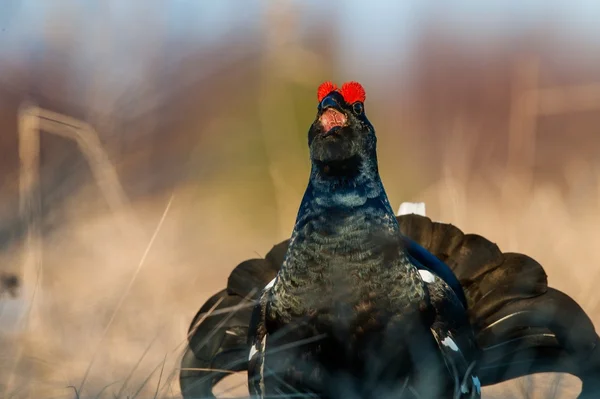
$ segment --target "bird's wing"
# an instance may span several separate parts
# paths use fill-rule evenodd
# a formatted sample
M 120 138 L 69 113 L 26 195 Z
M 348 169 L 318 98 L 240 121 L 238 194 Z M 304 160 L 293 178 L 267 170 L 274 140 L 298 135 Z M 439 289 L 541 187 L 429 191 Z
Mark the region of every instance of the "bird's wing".
M 248 343 L 250 346 L 250 351 L 248 359 L 248 386 L 251 397 L 262 399 L 265 393 L 264 384 L 264 371 L 265 369 L 264 364 L 267 339 L 266 316 L 266 311 L 269 289 L 274 281 L 273 279 L 262 292 L 258 302 L 255 306 L 253 310 L 250 322 L 248 338 Z
M 413 263 L 421 270 L 426 270 L 433 273 L 440 278 L 451 288 L 455 295 L 460 301 L 465 309 L 468 307 L 466 297 L 459 280 L 453 272 L 451 268 L 438 258 L 409 237 L 402 236 L 402 240 Z
M 481 385 L 475 369 L 476 365 L 475 361 L 466 359 L 464 353 L 458 345 L 457 340 L 453 333 L 439 324 L 432 328 L 432 332 L 437 343 L 445 363 L 454 381 L 454 397 L 462 399 L 477 399 L 481 398 Z
M 431 331 L 438 346 L 451 378 L 454 382 L 454 398 L 469 399 L 481 398 L 481 386 L 476 373 L 476 361 L 478 354 L 478 350 L 473 332 L 470 326 L 467 313 L 451 288 L 446 282 L 427 270 L 421 268 L 419 271 L 428 289 L 431 303 L 435 311 L 435 318 L 431 327 Z

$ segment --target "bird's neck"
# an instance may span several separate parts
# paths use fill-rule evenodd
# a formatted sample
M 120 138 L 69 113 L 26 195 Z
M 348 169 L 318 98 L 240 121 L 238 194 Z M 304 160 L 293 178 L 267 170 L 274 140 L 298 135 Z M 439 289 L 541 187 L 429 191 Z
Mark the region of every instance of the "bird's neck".
M 356 211 L 363 207 L 369 202 L 373 203 L 382 202 L 383 206 L 381 210 L 393 215 L 391 207 L 384 205 L 389 203 L 379 174 L 375 155 L 366 159 L 362 159 L 358 156 L 346 160 L 324 163 L 313 161 L 309 183 L 303 199 L 302 205 L 316 211 L 338 209 L 350 212 Z M 302 217 L 302 206 L 297 217 Z
M 379 176 L 376 159 L 358 163 L 355 159 L 345 163 L 313 164 L 309 183 L 299 210 L 290 246 L 299 245 L 324 249 L 328 245 L 332 247 L 332 255 L 339 259 L 345 253 L 376 250 L 377 245 L 385 245 L 398 238 L 399 227 Z

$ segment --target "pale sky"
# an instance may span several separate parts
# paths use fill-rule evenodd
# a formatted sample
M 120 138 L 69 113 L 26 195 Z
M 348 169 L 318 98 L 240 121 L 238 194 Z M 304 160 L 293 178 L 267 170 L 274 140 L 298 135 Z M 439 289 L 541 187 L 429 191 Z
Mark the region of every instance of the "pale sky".
M 531 29 L 542 23 L 550 23 L 556 35 L 578 43 L 600 42 L 600 0 L 559 1 L 555 0 L 456 0 L 445 2 L 428 0 L 289 0 L 295 5 L 304 29 L 310 29 L 311 22 L 332 24 L 336 35 L 338 64 L 343 75 L 365 75 L 368 70 L 382 72 L 388 68 L 400 68 L 409 59 L 421 27 L 443 22 L 454 34 L 463 38 L 467 47 L 470 41 L 486 44 L 498 37 L 519 34 L 524 29 Z M 132 70 L 123 76 L 136 76 L 146 59 L 138 54 L 145 40 L 166 40 L 170 43 L 183 44 L 198 48 L 231 38 L 233 34 L 243 38 L 261 32 L 266 6 L 282 0 L 0 0 L 0 46 L 5 57 L 14 58 L 14 54 L 37 50 L 42 38 L 50 34 L 62 35 L 75 43 L 76 52 L 66 55 L 77 58 L 74 63 L 96 63 L 98 46 L 109 46 L 109 53 L 104 59 L 122 60 L 121 73 L 128 67 Z

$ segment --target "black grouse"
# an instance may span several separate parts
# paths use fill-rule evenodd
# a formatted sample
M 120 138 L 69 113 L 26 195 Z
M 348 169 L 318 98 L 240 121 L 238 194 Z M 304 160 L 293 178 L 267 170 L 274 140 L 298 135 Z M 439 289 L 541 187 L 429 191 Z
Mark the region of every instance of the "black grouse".
M 210 298 L 191 324 L 189 347 L 183 359 L 180 381 L 184 398 L 212 397 L 212 387 L 229 371 L 248 371 L 249 392 L 256 397 L 382 398 L 480 398 L 481 387 L 526 374 L 547 371 L 568 372 L 582 377 L 585 395 L 595 392 L 598 372 L 596 349 L 598 337 L 590 320 L 571 298 L 549 287 L 542 266 L 525 255 L 500 252 L 495 245 L 478 235 L 465 235 L 453 225 L 434 223 L 422 216 L 410 215 L 395 217 L 378 174 L 375 131 L 364 113 L 365 92 L 358 82 L 345 83 L 339 90 L 328 81 L 318 88 L 318 114 L 308 133 L 312 170 L 291 239 L 274 247 L 265 259 L 246 260 L 231 273 L 227 289 Z M 216 309 L 230 310 L 206 318 L 202 315 Z

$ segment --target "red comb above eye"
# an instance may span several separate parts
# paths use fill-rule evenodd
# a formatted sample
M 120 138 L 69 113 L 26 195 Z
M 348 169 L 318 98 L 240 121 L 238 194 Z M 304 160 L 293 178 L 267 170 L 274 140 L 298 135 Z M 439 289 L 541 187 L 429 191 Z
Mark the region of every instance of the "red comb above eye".
M 344 83 L 339 90 L 336 85 L 329 81 L 323 83 L 319 86 L 317 91 L 318 101 L 320 102 L 329 94 L 334 91 L 338 91 L 342 95 L 344 99 L 348 104 L 352 104 L 358 101 L 363 102 L 365 101 L 366 97 L 365 91 L 361 84 L 353 81 Z
M 320 102 L 329 94 L 333 91 L 337 90 L 337 86 L 328 80 L 327 82 L 322 83 L 318 88 L 317 93 L 319 103 Z
M 361 84 L 357 82 L 351 81 L 352 82 L 347 82 L 343 84 L 340 91 L 344 99 L 348 104 L 352 104 L 358 101 L 365 103 L 364 102 L 366 98 L 366 94 L 364 89 Z

